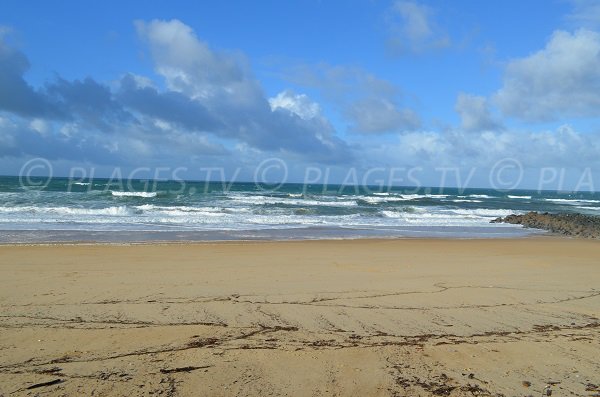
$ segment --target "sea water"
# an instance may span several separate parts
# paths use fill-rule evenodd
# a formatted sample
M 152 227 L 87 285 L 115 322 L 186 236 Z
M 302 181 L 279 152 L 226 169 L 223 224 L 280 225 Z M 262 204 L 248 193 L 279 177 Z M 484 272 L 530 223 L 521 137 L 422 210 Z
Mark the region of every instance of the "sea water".
M 478 189 L 391 187 L 286 184 L 274 185 L 238 183 L 129 180 L 123 181 L 100 179 L 74 182 L 66 178 L 54 178 L 42 186 L 24 185 L 18 177 L 0 177 L 0 243 L 22 242 L 109 241 L 117 242 L 199 240 L 354 238 L 371 237 L 517 237 L 537 232 L 514 225 L 489 223 L 494 218 L 527 211 L 572 212 L 600 215 L 600 193 L 573 193 L 515 190 L 508 192 Z

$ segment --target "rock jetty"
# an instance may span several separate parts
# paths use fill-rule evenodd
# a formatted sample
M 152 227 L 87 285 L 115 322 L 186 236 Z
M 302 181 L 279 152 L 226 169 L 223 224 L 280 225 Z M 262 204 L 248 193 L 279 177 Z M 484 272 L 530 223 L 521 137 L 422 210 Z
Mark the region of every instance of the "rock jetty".
M 555 214 L 547 213 L 529 212 L 522 215 L 509 215 L 503 218 L 501 217 L 492 220 L 491 223 L 500 223 L 519 224 L 525 227 L 547 230 L 551 232 L 568 236 L 573 236 L 587 238 L 600 238 L 600 217 L 573 213 L 561 213 Z

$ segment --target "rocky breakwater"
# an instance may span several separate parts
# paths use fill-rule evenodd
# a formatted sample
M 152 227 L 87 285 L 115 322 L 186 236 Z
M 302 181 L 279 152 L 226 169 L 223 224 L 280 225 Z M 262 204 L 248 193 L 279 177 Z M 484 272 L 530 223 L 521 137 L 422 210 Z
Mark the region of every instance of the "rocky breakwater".
M 546 213 L 530 212 L 522 215 L 509 215 L 503 218 L 501 217 L 492 220 L 491 223 L 500 223 L 519 224 L 525 227 L 541 229 L 568 236 L 573 236 L 587 238 L 600 238 L 600 217 L 573 213 L 562 213 L 556 214 Z

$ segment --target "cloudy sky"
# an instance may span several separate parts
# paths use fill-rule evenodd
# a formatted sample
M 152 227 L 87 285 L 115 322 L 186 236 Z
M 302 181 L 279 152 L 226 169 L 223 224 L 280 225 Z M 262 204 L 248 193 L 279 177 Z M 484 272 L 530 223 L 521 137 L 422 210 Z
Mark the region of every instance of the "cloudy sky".
M 330 182 L 349 182 L 347 170 L 389 176 L 388 170 L 417 168 L 422 183 L 436 185 L 444 169 L 455 169 L 463 181 L 475 170 L 471 186 L 489 186 L 488 172 L 507 159 L 518 162 L 525 175 L 520 187 L 539 187 L 540 175 L 550 189 L 563 178 L 573 185 L 588 177 L 600 184 L 600 108 L 600 0 L 459 1 L 259 1 L 147 2 L 142 6 L 135 2 L 29 2 L 6 0 L 0 4 L 0 174 L 17 174 L 29 159 L 40 157 L 50 160 L 56 174 L 68 175 L 73 168 L 93 170 L 97 176 L 110 176 L 116 166 L 125 173 L 138 167 L 184 168 L 177 176 L 204 180 L 206 167 L 224 167 L 224 179 L 249 179 L 255 167 L 265 159 L 280 158 L 287 162 L 289 181 L 301 181 L 308 169 L 331 170 Z

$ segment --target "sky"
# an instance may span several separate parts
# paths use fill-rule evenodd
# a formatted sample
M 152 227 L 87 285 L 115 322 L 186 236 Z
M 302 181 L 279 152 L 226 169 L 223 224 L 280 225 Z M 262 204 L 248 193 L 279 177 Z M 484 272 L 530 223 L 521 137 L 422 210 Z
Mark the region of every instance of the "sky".
M 55 175 L 113 176 L 117 168 L 122 175 L 155 176 L 162 178 L 250 180 L 258 175 L 270 181 L 329 183 L 377 183 L 495 187 L 596 190 L 600 183 L 600 0 L 460 1 L 359 0 L 351 1 L 174 1 L 120 2 L 63 1 L 57 2 L 4 0 L 0 5 L 0 174 L 19 175 L 30 161 L 45 158 Z

